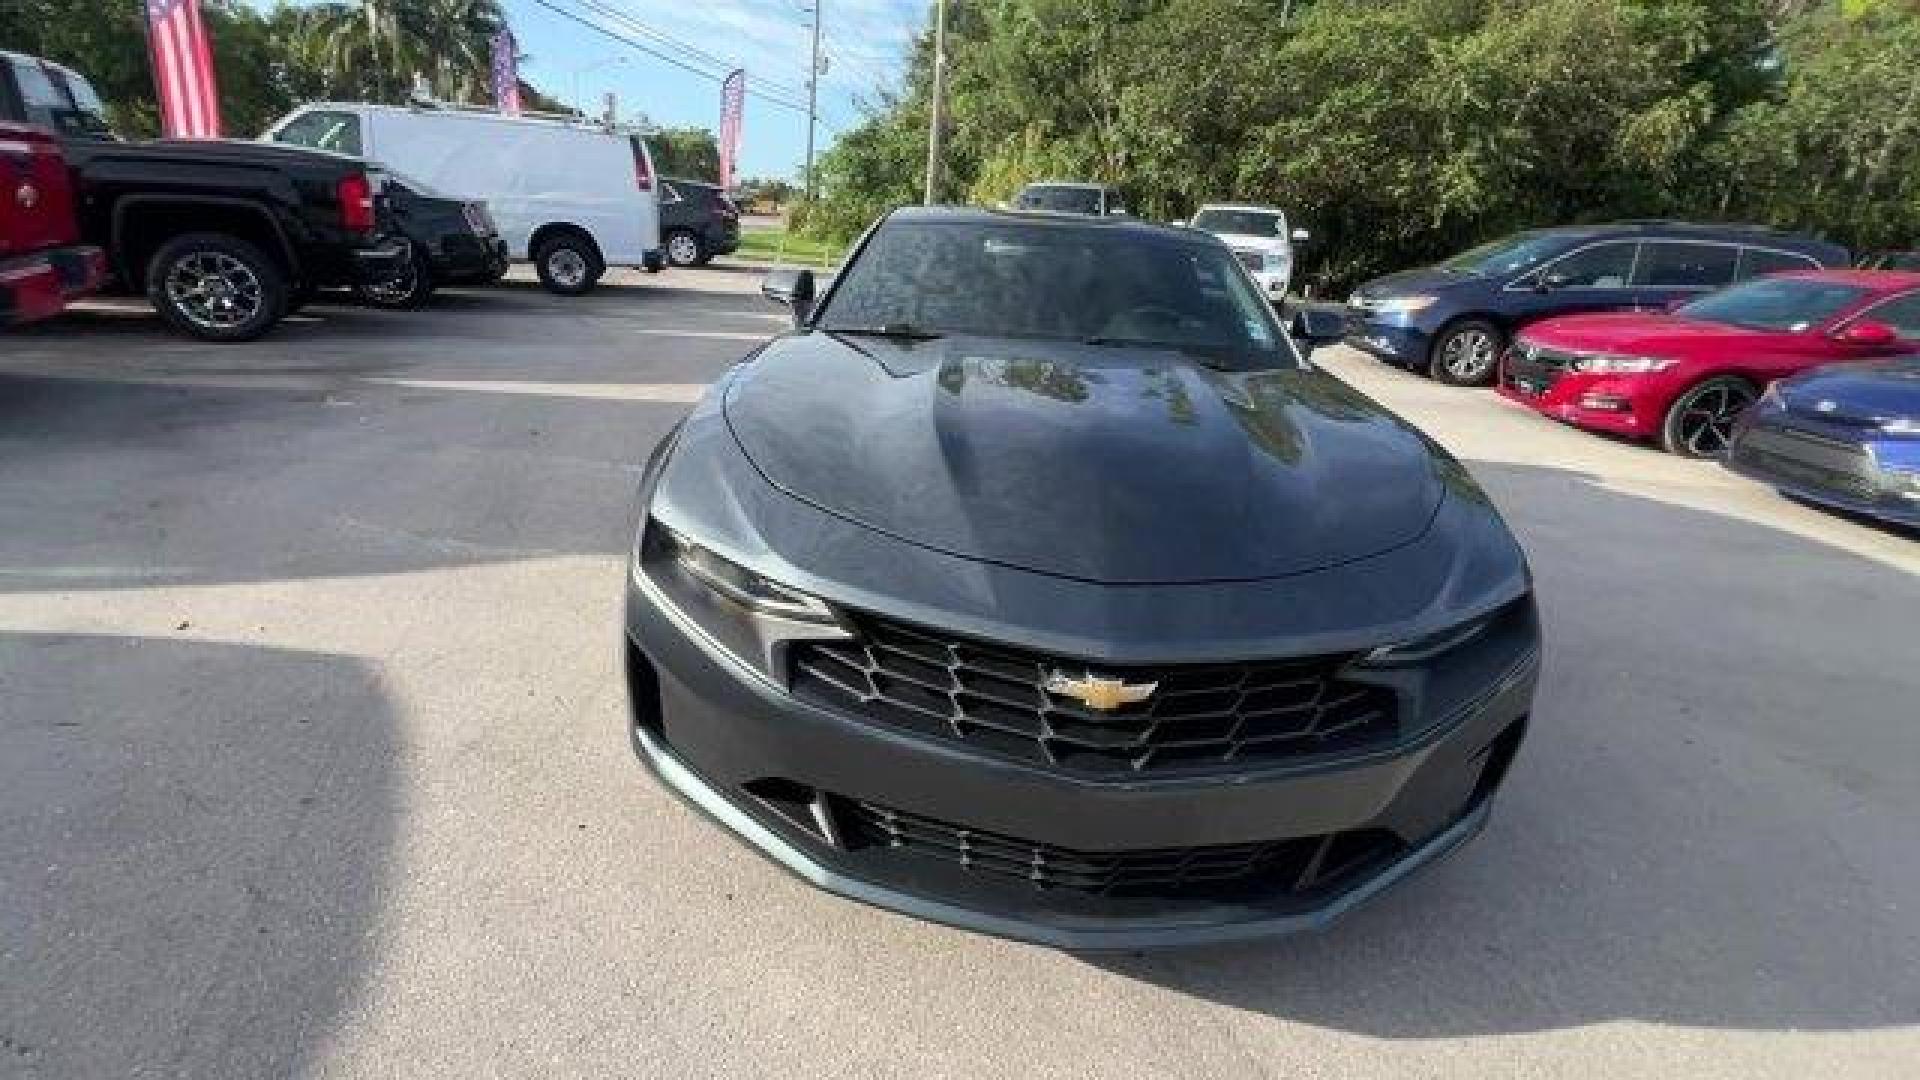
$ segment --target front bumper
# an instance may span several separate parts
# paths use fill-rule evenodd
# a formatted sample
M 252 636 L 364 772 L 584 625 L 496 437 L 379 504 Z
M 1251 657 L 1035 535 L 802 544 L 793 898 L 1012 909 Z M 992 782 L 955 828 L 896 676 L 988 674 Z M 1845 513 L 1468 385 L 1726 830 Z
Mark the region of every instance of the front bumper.
M 53 316 L 74 300 L 97 291 L 104 282 L 107 266 L 102 250 L 96 247 L 76 245 L 47 250 L 0 261 L 0 325 L 29 322 Z
M 504 241 L 495 236 L 465 232 L 445 234 L 435 248 L 430 251 L 430 264 L 435 276 L 448 281 L 461 281 L 483 277 L 506 265 L 506 247 Z
M 1397 364 L 1415 366 L 1425 363 L 1431 340 L 1428 332 L 1409 321 L 1409 317 L 1401 314 L 1368 311 L 1349 307 L 1346 313 L 1345 344 L 1374 356 Z
M 1684 386 L 1684 379 L 1663 373 L 1641 374 L 1605 374 L 1570 370 L 1550 364 L 1527 360 L 1511 349 L 1503 359 L 1496 390 L 1502 396 L 1549 417 L 1580 428 L 1638 439 L 1650 439 L 1659 433 L 1668 405 Z
M 392 280 L 404 273 L 412 256 L 411 242 L 404 238 L 388 238 L 368 247 L 354 249 L 351 253 L 350 271 L 353 285 L 379 285 Z
M 1897 524 L 1920 527 L 1920 439 L 1863 436 L 1862 431 L 1807 418 L 1788 419 L 1778 410 L 1756 410 L 1738 422 L 1725 466 L 1733 472 L 1768 485 L 1785 494 L 1812 503 Z
M 762 853 L 818 887 L 853 899 L 967 929 L 1076 950 L 1130 949 L 1232 941 L 1318 928 L 1452 850 L 1478 831 L 1523 731 L 1538 671 L 1537 645 L 1528 648 L 1465 708 L 1402 741 L 1338 759 L 1241 771 L 1089 778 L 986 754 L 968 745 L 902 731 L 800 700 L 719 649 L 650 583 L 630 579 L 627 655 L 632 702 L 631 733 L 637 754 L 669 786 Z M 1119 896 L 1036 884 L 1002 873 L 980 872 L 992 853 L 1015 844 L 1055 859 L 1098 861 L 1148 852 L 1204 851 L 1335 836 L 1387 836 L 1394 842 L 1334 886 L 1304 893 L 1258 883 Z M 858 842 L 848 816 L 879 812 L 931 823 L 976 859 L 928 857 L 924 848 Z

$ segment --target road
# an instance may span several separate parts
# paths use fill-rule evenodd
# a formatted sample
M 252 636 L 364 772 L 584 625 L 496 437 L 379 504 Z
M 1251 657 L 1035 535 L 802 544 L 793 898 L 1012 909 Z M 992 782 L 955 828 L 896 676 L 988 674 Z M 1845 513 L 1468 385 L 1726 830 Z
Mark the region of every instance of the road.
M 716 269 L 631 278 L 576 302 L 517 287 L 451 295 L 422 315 L 321 307 L 254 347 L 203 348 L 165 335 L 137 308 L 98 308 L 0 342 L 0 1077 L 367 1077 L 1912 1077 L 1920 1066 L 1920 542 L 1791 504 L 1716 469 L 1562 429 L 1480 393 L 1445 389 L 1339 351 L 1322 362 L 1422 425 L 1463 457 L 1505 510 L 1534 559 L 1550 651 L 1530 739 L 1485 835 L 1459 855 L 1323 934 L 1232 950 L 1088 958 L 968 935 L 832 899 L 785 877 L 671 798 L 631 757 L 615 650 L 631 499 L 643 455 L 718 371 L 781 322 L 747 274 Z

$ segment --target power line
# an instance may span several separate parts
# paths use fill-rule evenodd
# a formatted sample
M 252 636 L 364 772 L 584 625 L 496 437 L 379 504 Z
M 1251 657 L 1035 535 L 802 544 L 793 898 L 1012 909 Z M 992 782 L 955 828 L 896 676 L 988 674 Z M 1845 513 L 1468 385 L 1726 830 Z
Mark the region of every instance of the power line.
M 564 9 L 550 0 L 531 0 L 538 6 L 606 37 L 686 72 L 716 83 L 724 82 L 725 74 L 712 72 L 666 52 L 651 43 L 642 41 L 575 12 Z M 781 96 L 761 91 L 755 96 L 768 103 L 804 115 L 807 111 L 805 106 L 785 99 Z
M 744 66 L 731 59 L 712 53 L 648 23 L 622 9 L 600 0 L 575 0 L 581 5 L 606 18 L 610 18 L 639 33 L 662 43 L 700 61 L 719 67 L 722 71 Z M 804 90 L 797 85 L 756 72 L 750 72 L 756 81 L 797 98 Z

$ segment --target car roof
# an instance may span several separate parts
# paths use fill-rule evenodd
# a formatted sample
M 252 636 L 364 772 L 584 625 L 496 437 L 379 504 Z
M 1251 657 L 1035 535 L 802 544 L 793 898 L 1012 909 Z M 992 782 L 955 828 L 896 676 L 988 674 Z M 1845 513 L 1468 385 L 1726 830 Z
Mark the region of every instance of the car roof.
M 1877 292 L 1898 292 L 1920 287 L 1920 272 L 1834 268 L 1815 270 L 1796 270 L 1769 276 L 1829 282 L 1851 285 Z
M 1096 216 L 1035 210 L 999 209 L 964 206 L 906 206 L 893 210 L 884 220 L 892 222 L 939 222 L 961 224 L 1023 224 L 1037 227 L 1099 229 L 1163 238 L 1178 238 L 1192 242 L 1214 241 L 1212 235 L 1182 226 L 1168 226 L 1125 215 Z
M 1224 203 L 1206 203 L 1198 207 L 1196 213 L 1212 210 L 1241 211 L 1279 214 L 1284 215 L 1285 211 L 1278 207 L 1254 204 Z

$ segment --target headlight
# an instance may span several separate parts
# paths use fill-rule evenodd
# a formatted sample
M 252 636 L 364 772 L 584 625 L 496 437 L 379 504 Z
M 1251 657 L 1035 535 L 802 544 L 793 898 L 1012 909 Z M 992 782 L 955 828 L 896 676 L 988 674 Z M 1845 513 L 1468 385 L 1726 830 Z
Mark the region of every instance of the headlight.
M 1510 615 L 1524 610 L 1531 602 L 1530 596 L 1523 596 L 1488 613 L 1423 636 L 1375 648 L 1358 660 L 1358 666 L 1378 668 L 1404 667 L 1423 663 L 1477 640 Z
M 1376 302 L 1374 306 L 1375 310 L 1387 313 L 1411 313 L 1423 310 L 1435 303 L 1438 298 L 1432 295 L 1415 294 L 1411 295 L 1385 297 Z
M 771 678 L 777 678 L 781 647 L 789 641 L 808 639 L 840 639 L 850 636 L 831 607 L 819 598 L 773 580 L 728 559 L 650 518 L 646 525 L 635 566 L 635 576 L 723 650 Z
M 1900 416 L 1881 419 L 1878 426 L 1880 431 L 1892 434 L 1920 434 L 1920 416 Z
M 1627 355 L 1596 354 L 1577 357 L 1573 366 L 1576 371 L 1606 374 L 1632 374 L 1653 373 L 1666 370 L 1674 365 L 1675 361 L 1667 358 Z
M 1287 273 L 1290 269 L 1291 258 L 1287 253 L 1278 251 L 1268 251 L 1263 254 L 1262 267 L 1264 272 L 1276 274 Z

